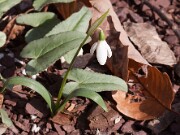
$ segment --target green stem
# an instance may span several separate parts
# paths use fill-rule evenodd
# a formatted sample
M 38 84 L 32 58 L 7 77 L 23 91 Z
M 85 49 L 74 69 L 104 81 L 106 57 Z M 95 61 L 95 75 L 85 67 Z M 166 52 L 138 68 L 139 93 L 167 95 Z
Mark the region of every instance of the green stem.
M 1 74 L 0 75 L 0 81 L 4 82 L 2 83 L 4 84 L 6 80 L 6 79 L 3 78 Z M 4 87 L 1 89 L 0 88 L 0 93 L 4 93 L 4 92 L 6 88 L 7 87 L 2 86 Z
M 86 41 L 89 37 L 91 35 L 87 35 L 83 41 L 80 45 L 72 60 L 66 73 L 65 74 L 65 75 L 62 82 L 61 87 L 58 94 L 58 98 L 56 104 L 56 111 L 59 107 L 60 103 L 59 103 L 61 99 L 64 87 L 66 83 L 67 79 L 67 77 L 69 73 L 73 66 L 75 60 L 78 55 L 81 48 L 82 48 Z

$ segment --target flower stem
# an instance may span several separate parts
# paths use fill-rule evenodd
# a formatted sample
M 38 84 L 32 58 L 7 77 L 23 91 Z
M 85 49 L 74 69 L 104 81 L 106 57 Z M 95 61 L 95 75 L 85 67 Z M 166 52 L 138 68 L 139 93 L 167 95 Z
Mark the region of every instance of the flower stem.
M 91 35 L 87 35 L 83 41 L 80 45 L 72 60 L 67 71 L 66 72 L 62 82 L 61 87 L 58 94 L 58 98 L 56 104 L 56 111 L 59 107 L 60 103 L 59 103 L 61 99 L 64 87 L 66 83 L 67 79 L 67 77 L 69 73 L 73 66 L 75 60 L 81 48 L 82 48 L 86 41 L 89 37 Z

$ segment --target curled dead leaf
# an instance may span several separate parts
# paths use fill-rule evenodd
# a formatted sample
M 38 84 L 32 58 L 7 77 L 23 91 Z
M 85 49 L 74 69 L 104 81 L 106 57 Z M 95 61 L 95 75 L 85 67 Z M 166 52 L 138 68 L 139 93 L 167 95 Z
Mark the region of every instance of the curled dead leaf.
M 130 59 L 129 62 L 129 80 L 131 84 L 129 89 L 130 89 L 132 94 L 128 93 L 129 94 L 119 91 L 117 92 L 112 95 L 117 104 L 117 109 L 124 114 L 128 116 L 137 120 L 145 120 L 152 119 L 161 115 L 166 109 L 170 110 L 171 109 L 171 105 L 174 98 L 174 94 L 169 77 L 166 73 L 162 73 L 155 68 L 156 67 L 147 66 L 147 71 L 142 70 L 143 64 L 135 62 L 134 60 Z
M 58 3 L 54 4 L 59 13 L 60 14 L 61 14 L 64 19 L 68 18 L 69 16 L 77 10 L 77 1 L 76 0 L 70 3 Z
M 60 13 L 65 20 L 67 18 L 79 9 L 84 5 L 88 7 L 91 7 L 92 6 L 90 2 L 88 1 L 90 0 L 74 0 L 73 2 L 69 3 L 58 3 L 54 4 L 59 13 L 59 15 Z

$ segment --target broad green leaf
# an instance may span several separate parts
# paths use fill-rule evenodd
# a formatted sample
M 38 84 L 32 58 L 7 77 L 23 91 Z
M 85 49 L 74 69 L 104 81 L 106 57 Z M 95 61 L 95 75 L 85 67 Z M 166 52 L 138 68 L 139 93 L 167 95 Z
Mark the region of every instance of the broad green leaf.
M 56 25 L 46 36 L 48 36 L 60 33 L 61 32 L 71 31 L 75 31 L 86 32 L 88 28 L 90 19 L 91 19 L 92 15 L 89 9 L 85 7 L 83 7 L 80 11 L 71 15 L 70 17 Z
M 34 40 L 36 40 L 44 37 L 48 32 L 52 30 L 52 28 L 60 22 L 60 20 L 55 17 L 56 18 L 53 18 L 49 20 L 48 20 L 38 27 L 36 27 L 28 31 L 25 36 L 26 42 L 28 42 L 28 43 Z
M 37 27 L 41 25 L 47 21 L 54 18 L 57 18 L 55 14 L 51 12 L 42 12 L 38 13 L 32 13 L 20 15 L 20 16 L 16 18 L 16 22 L 20 24 L 29 25 L 33 27 Z
M 61 22 L 52 29 L 46 36 L 48 36 L 60 33 L 61 32 L 71 31 L 75 31 L 86 32 L 88 28 L 90 19 L 91 19 L 92 15 L 89 9 L 85 7 L 84 7 L 78 12 L 73 14 L 68 18 L 62 22 Z M 76 48 L 66 54 L 65 56 L 64 54 L 64 57 L 66 61 L 66 62 L 70 63 L 72 60 L 75 54 L 78 49 L 79 48 Z
M 90 28 L 87 33 L 88 35 L 92 35 L 96 29 L 100 26 L 107 16 L 109 12 L 109 10 L 107 10 L 103 15 L 94 22 Z
M 86 34 L 81 32 L 73 31 L 69 31 L 71 32 L 65 32 L 55 35 L 54 35 L 37 40 L 31 42 L 22 50 L 21 55 L 22 57 L 27 58 L 32 58 L 32 60 L 27 64 L 26 69 L 28 74 L 32 75 L 42 71 L 59 59 L 60 57 L 64 55 L 71 50 L 78 47 L 84 39 L 86 36 Z
M 65 59 L 67 63 L 71 63 L 72 60 L 74 56 L 78 49 L 79 48 L 74 48 L 76 49 L 73 49 L 64 55 L 64 59 Z
M 6 34 L 5 33 L 0 31 L 0 47 L 1 47 L 5 44 L 6 40 Z
M 62 111 L 63 110 L 65 105 L 71 98 L 79 96 L 88 98 L 92 100 L 98 104 L 100 106 L 107 112 L 108 110 L 101 96 L 97 93 L 88 89 L 82 88 L 81 89 L 77 89 L 73 91 L 73 92 L 68 95 L 61 105 L 59 111 Z
M 93 72 L 80 69 L 75 69 L 71 70 L 67 78 L 76 82 L 70 82 L 66 84 L 63 92 L 64 96 L 66 96 L 74 90 L 80 88 L 85 88 L 90 90 L 93 91 L 97 92 L 106 91 L 121 90 L 127 92 L 128 89 L 127 86 L 126 82 L 120 78 L 115 76 L 102 74 Z
M 8 127 L 9 127 L 13 126 L 13 124 L 11 120 L 8 116 L 7 112 L 5 110 L 1 109 L 0 109 L 0 113 L 2 121 L 2 123 L 3 123 Z
M 33 4 L 33 6 L 36 10 L 40 10 L 45 6 L 52 3 L 69 3 L 75 1 L 73 0 L 35 0 Z
M 8 79 L 7 79 L 4 85 L 4 87 L 11 87 L 13 85 L 22 85 L 28 87 L 33 90 L 35 91 L 42 96 L 47 103 L 52 113 L 53 111 L 55 106 L 53 101 L 51 95 L 45 87 L 38 82 L 32 79 L 25 77 L 12 77 Z
M 1 19 L 2 15 L 14 6 L 21 2 L 21 0 L 4 0 L 0 2 L 0 17 Z

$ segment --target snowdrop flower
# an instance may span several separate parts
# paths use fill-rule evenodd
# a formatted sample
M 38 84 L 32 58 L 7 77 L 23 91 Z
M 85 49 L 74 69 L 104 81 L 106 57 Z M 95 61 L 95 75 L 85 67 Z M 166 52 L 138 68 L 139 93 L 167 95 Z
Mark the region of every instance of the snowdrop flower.
M 35 115 L 31 115 L 30 114 L 31 120 L 34 120 L 38 117 Z
M 110 58 L 112 56 L 112 52 L 110 47 L 107 43 L 105 39 L 105 36 L 103 30 L 101 29 L 99 33 L 99 41 L 93 44 L 90 50 L 90 53 L 93 54 L 96 49 L 96 53 L 97 61 L 98 61 L 100 65 L 104 65 L 106 62 L 108 56 Z
M 31 130 L 31 131 L 36 133 L 39 132 L 40 128 L 40 127 L 35 124 L 33 124 L 33 126 Z
M 27 75 L 26 70 L 24 69 L 22 69 L 22 73 L 23 75 Z

